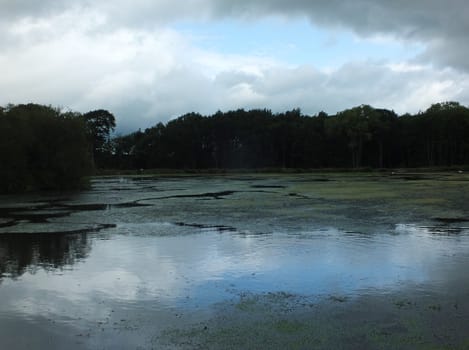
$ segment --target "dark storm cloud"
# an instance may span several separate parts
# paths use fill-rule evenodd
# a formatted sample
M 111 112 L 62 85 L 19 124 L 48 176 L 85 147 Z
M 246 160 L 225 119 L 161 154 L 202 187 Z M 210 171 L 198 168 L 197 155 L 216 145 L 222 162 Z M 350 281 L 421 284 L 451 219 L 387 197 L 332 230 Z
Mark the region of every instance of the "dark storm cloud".
M 240 17 L 248 19 L 256 19 L 262 16 L 276 15 L 285 16 L 306 16 L 319 25 L 344 27 L 349 28 L 362 35 L 366 36 L 378 33 L 394 35 L 403 39 L 423 39 L 427 40 L 437 38 L 457 39 L 461 37 L 467 38 L 469 27 L 469 2 L 465 0 L 450 0 L 446 1 L 436 0 L 356 0 L 352 1 L 332 0 L 200 0 L 169 1 L 165 0 L 102 0 L 98 1 L 84 0 L 44 0 L 40 1 L 30 0 L 0 0 L 0 18 L 44 15 L 72 7 L 82 7 L 98 9 L 113 15 L 109 20 L 128 25 L 133 20 L 135 25 L 147 22 L 171 21 L 189 17 L 195 19 L 225 17 Z
M 140 26 L 154 25 L 184 19 L 205 20 L 209 18 L 242 18 L 248 20 L 255 20 L 262 16 L 307 17 L 317 26 L 350 30 L 363 37 L 386 36 L 402 41 L 419 42 L 425 46 L 426 50 L 420 59 L 425 61 L 469 71 L 469 45 L 469 0 L 450 0 L 446 1 L 436 0 L 356 0 L 352 1 L 334 0 L 195 0 L 176 1 L 140 0 L 103 0 L 99 1 L 83 0 L 68 1 L 62 0 L 0 0 L 0 19 L 5 22 L 15 18 L 45 16 L 73 7 L 92 9 L 106 15 L 108 25 L 117 26 Z
M 254 18 L 264 14 L 288 15 L 301 15 L 306 16 L 316 23 L 329 26 L 341 26 L 350 28 L 363 35 L 372 35 L 376 33 L 394 34 L 404 38 L 430 38 L 434 36 L 448 36 L 467 33 L 469 26 L 467 19 L 468 15 L 469 3 L 464 0 L 451 0 L 447 1 L 431 0 L 415 0 L 411 1 L 405 0 L 356 0 L 352 1 L 334 0 L 319 0 L 315 1 L 303 0 L 291 0 L 287 1 L 273 0 L 242 1 L 212 0 L 213 13 L 223 16 L 239 15 Z
M 39 1 L 31 0 L 0 0 L 0 20 L 8 22 L 23 17 L 36 17 L 47 16 L 53 13 L 65 10 L 72 2 L 68 2 L 61 0 L 43 0 Z
M 249 1 L 211 0 L 213 15 L 222 17 L 239 16 L 249 19 L 257 18 L 262 15 L 297 16 L 303 16 L 309 18 L 315 25 L 348 29 L 363 37 L 371 37 L 379 35 L 391 37 L 398 40 L 419 42 L 426 46 L 426 51 L 420 58 L 430 62 L 453 67 L 469 71 L 469 47 L 467 43 L 469 39 L 469 2 L 465 0 L 451 0 L 447 1 L 435 0 L 356 0 L 352 1 L 334 0 L 321 0 L 317 1 L 303 0 L 259 0 Z

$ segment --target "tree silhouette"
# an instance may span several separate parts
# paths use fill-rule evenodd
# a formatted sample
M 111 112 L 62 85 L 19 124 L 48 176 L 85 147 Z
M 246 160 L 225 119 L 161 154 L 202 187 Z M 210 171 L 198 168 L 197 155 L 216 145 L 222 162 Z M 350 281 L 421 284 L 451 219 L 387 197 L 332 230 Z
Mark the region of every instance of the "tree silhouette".
M 65 189 L 81 187 L 83 177 L 89 174 L 91 169 L 89 147 L 85 125 L 79 114 L 69 112 L 64 114 L 58 109 L 47 106 L 32 104 L 25 105 L 10 105 L 3 109 L 0 119 L 0 192 L 15 192 L 39 189 Z
M 114 115 L 106 110 L 100 109 L 84 113 L 83 118 L 86 124 L 91 144 L 93 159 L 93 163 L 99 167 L 99 166 L 103 165 L 106 160 L 106 156 L 109 156 L 111 152 L 110 136 L 112 131 L 114 131 L 116 124 Z

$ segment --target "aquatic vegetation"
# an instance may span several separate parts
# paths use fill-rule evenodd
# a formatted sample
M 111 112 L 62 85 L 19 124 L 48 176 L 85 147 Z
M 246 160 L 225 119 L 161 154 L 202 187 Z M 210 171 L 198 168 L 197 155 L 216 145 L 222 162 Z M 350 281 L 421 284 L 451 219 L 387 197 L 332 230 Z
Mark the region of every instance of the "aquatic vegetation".
M 403 299 L 405 300 L 398 300 L 394 302 L 394 306 L 395 305 L 399 308 L 409 308 L 415 305 L 412 301 Z
M 464 348 L 469 343 L 466 335 L 469 311 L 467 271 L 469 239 L 469 182 L 466 174 L 425 174 L 398 176 L 385 173 L 310 174 L 186 176 L 140 176 L 95 178 L 91 190 L 80 193 L 0 197 L 0 336 L 4 338 L 9 319 L 15 319 L 21 332 L 35 324 L 44 325 L 36 340 L 46 342 L 49 336 L 60 329 L 67 344 L 78 341 L 92 348 L 99 340 L 110 346 L 123 343 L 129 348 L 223 349 L 238 348 L 302 349 L 306 348 L 329 349 L 343 348 L 398 349 Z
M 469 340 L 463 331 L 464 325 L 459 321 L 452 327 L 443 326 L 455 321 L 459 316 L 455 313 L 442 311 L 432 316 L 428 314 L 436 310 L 422 308 L 404 298 L 392 303 L 387 299 L 363 296 L 356 300 L 344 305 L 332 300 L 325 299 L 316 303 L 314 307 L 305 309 L 302 303 L 309 298 L 291 294 L 285 299 L 294 299 L 295 303 L 291 304 L 292 310 L 287 314 L 278 312 L 279 305 L 285 302 L 279 294 L 273 301 L 266 295 L 251 295 L 247 305 L 244 299 L 240 305 L 249 306 L 232 309 L 225 303 L 216 317 L 193 328 L 165 330 L 160 340 L 164 344 L 172 344 L 178 348 L 187 349 L 195 346 L 212 349 L 236 348 L 251 349 L 268 347 L 275 349 L 289 348 L 300 349 L 313 347 L 317 349 L 348 348 L 398 349 L 440 349 L 445 348 L 464 349 Z M 270 305 L 269 309 L 258 305 Z M 400 306 L 393 310 L 392 304 Z M 441 319 L 432 321 L 433 316 Z M 444 320 L 443 324 L 438 323 Z
M 331 301 L 342 303 L 347 301 L 348 299 L 348 297 L 346 296 L 338 296 L 332 295 L 331 297 L 330 295 L 330 300 L 333 300 Z

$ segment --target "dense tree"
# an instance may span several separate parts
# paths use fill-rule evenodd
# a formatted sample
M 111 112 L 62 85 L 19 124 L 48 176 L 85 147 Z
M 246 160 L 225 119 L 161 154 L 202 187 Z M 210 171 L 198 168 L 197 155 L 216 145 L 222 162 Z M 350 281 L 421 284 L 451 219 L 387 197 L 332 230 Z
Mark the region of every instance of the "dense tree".
M 79 115 L 71 112 L 63 113 L 55 108 L 34 104 L 7 106 L 0 115 L 0 192 L 15 192 L 36 189 L 65 189 L 79 187 L 82 183 L 82 178 L 90 173 L 91 167 L 88 142 L 85 125 Z
M 399 117 L 392 111 L 364 105 L 351 108 L 330 116 L 323 112 L 311 117 L 303 115 L 299 109 L 276 114 L 268 110 L 238 110 L 226 112 L 218 112 L 210 116 L 190 113 L 164 124 L 159 124 L 142 132 L 132 134 L 115 139 L 116 144 L 126 145 L 126 151 L 122 150 L 116 153 L 114 166 L 124 168 L 130 164 L 143 168 L 174 168 L 189 169 L 226 168 L 323 168 L 372 167 L 377 168 L 392 167 L 443 166 L 469 164 L 469 109 L 454 102 L 433 105 L 423 113 Z
M 91 145 L 93 158 L 93 162 L 96 166 L 101 167 L 105 165 L 108 160 L 108 158 L 112 151 L 112 145 L 110 141 L 111 132 L 113 132 L 116 126 L 115 118 L 113 114 L 106 110 L 100 109 L 83 114 L 83 118 L 86 124 L 88 135 Z
M 465 164 L 469 164 L 469 109 L 455 102 L 446 102 L 433 105 L 424 112 L 416 115 L 405 115 L 399 118 L 400 128 L 401 152 L 404 166 L 448 166 Z
M 370 115 L 368 123 L 371 140 L 369 153 L 371 157 L 369 160 L 370 165 L 381 168 L 395 164 L 396 159 L 393 155 L 397 149 L 395 146 L 398 140 L 398 135 L 397 131 L 398 125 L 398 117 L 395 112 L 384 109 L 375 109 Z
M 165 124 L 161 123 L 145 130 L 110 139 L 115 126 L 115 117 L 106 110 L 91 111 L 83 115 L 71 112 L 64 113 L 52 107 L 32 104 L 24 105 L 9 105 L 0 109 L 0 193 L 40 188 L 65 188 L 78 185 L 82 177 L 90 172 L 92 166 L 125 169 L 171 168 L 175 169 L 286 168 L 371 168 L 469 165 L 469 109 L 455 102 L 446 102 L 433 105 L 425 111 L 414 115 L 408 114 L 398 117 L 393 111 L 362 105 L 351 108 L 330 116 L 323 112 L 315 116 L 306 116 L 298 109 L 276 114 L 267 109 L 220 111 L 210 116 L 188 113 Z
M 464 161 L 464 155 L 467 150 L 467 140 L 469 129 L 469 116 L 468 109 L 455 102 L 447 102 L 433 105 L 425 111 L 424 116 L 427 133 L 427 152 L 429 165 L 448 165 L 459 164 Z

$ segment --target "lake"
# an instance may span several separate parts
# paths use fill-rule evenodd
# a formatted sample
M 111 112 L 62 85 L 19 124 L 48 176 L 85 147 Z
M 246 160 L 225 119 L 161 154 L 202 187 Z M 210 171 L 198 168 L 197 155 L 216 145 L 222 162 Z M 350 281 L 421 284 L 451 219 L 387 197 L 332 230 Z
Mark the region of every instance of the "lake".
M 244 174 L 234 175 L 122 176 L 93 178 L 90 190 L 77 193 L 56 193 L 0 196 L 0 349 L 259 349 L 397 349 L 468 349 L 469 342 L 469 176 L 463 173 L 390 173 Z

